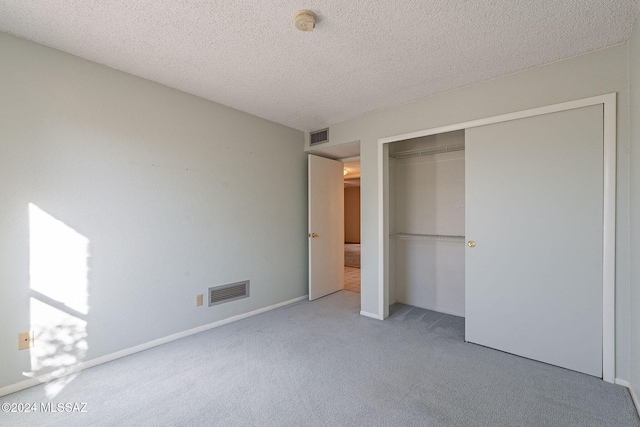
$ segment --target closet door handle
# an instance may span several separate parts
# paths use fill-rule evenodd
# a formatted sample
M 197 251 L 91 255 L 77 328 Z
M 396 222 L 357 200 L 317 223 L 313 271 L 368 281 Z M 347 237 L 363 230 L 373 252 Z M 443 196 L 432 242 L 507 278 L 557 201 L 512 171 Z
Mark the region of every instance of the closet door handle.
M 476 242 L 472 240 L 469 240 L 467 243 L 468 247 L 472 248 L 476 246 Z
M 309 233 L 309 237 L 315 238 L 320 236 L 316 233 Z

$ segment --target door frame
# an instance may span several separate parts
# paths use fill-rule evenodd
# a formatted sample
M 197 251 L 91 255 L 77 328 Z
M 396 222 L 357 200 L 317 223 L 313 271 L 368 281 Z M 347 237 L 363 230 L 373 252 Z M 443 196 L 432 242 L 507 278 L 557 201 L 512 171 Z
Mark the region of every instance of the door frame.
M 603 273 L 602 281 L 603 303 L 603 351 L 603 380 L 613 384 L 615 380 L 615 277 L 616 187 L 616 120 L 617 93 L 611 93 L 542 107 L 541 107 L 500 115 L 378 139 L 377 153 L 378 167 L 377 185 L 378 193 L 378 290 L 378 318 L 383 319 L 389 316 L 389 212 L 388 155 L 389 143 L 448 132 L 514 120 L 595 105 L 603 105 L 603 142 L 604 146 L 603 199 Z

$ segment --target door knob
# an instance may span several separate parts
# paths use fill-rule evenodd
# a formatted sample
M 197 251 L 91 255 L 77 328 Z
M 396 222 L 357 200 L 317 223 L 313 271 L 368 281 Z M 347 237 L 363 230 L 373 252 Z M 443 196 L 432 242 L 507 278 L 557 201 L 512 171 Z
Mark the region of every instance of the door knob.
M 469 240 L 467 243 L 467 245 L 471 248 L 475 247 L 476 246 L 476 242 L 472 240 Z
M 315 233 L 309 233 L 309 237 L 315 238 L 320 236 L 319 235 Z

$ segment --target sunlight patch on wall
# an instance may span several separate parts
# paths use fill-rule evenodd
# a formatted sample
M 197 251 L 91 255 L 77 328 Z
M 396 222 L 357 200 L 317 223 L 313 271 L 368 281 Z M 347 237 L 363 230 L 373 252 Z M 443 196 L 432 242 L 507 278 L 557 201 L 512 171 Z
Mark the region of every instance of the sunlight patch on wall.
M 76 311 L 86 315 L 88 311 L 88 267 L 87 263 L 89 242 L 87 238 L 31 203 L 29 207 L 30 225 L 30 288 Z
M 33 204 L 29 204 L 30 250 L 30 286 L 31 290 L 30 311 L 31 328 L 34 332 L 35 344 L 31 351 L 31 372 L 24 374 L 30 376 L 49 374 L 55 377 L 62 376 L 85 358 L 88 349 L 86 316 L 89 312 L 88 297 L 88 258 L 89 240 L 75 230 Z M 47 384 L 47 394 L 50 398 L 56 395 L 74 376 L 70 376 Z

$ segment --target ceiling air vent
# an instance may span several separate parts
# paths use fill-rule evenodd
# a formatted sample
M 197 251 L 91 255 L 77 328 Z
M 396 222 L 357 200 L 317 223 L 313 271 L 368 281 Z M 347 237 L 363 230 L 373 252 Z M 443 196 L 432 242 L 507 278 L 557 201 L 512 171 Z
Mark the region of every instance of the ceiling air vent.
M 328 128 L 324 129 L 310 132 L 310 145 L 313 145 L 328 142 L 329 140 L 328 136 L 329 130 Z
M 243 298 L 249 297 L 249 288 L 250 280 L 240 282 L 214 287 L 208 288 L 209 298 L 208 306 L 211 306 Z

